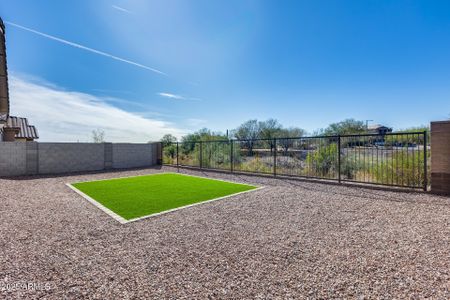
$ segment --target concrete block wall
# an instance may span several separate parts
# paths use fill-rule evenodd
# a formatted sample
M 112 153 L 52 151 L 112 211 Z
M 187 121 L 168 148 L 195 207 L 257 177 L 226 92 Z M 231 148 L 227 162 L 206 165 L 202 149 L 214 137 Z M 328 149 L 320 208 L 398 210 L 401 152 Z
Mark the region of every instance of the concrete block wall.
M 39 143 L 38 169 L 40 174 L 53 174 L 86 171 L 92 171 L 103 170 L 105 165 L 104 156 L 104 144 L 84 143 Z
M 127 168 L 147 166 L 151 166 L 156 164 L 156 153 L 155 148 L 153 144 L 124 144 L 119 143 L 115 144 L 112 144 L 112 168 Z
M 36 142 L 27 142 L 26 144 L 25 142 L 26 148 L 26 174 L 31 175 L 33 175 L 38 174 L 39 170 L 39 144 Z
M 450 121 L 431 122 L 431 191 L 435 193 L 450 195 Z
M 26 142 L 0 142 L 0 176 L 36 175 L 37 174 L 55 174 L 88 171 L 95 171 L 116 168 L 126 168 L 145 167 L 156 165 L 158 160 L 158 156 L 157 147 L 159 143 L 147 144 L 122 144 L 104 143 L 100 144 L 88 143 L 48 143 Z
M 113 167 L 113 147 L 112 143 L 105 143 L 104 146 L 104 169 L 112 169 Z
M 0 176 L 14 176 L 26 174 L 27 168 L 27 153 L 26 144 L 21 142 L 0 142 Z

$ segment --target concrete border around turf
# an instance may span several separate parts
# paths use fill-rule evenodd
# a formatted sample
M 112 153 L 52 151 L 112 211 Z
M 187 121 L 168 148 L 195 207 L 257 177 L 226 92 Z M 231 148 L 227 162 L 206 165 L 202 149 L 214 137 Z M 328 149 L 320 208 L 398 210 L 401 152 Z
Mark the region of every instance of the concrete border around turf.
M 122 217 L 106 207 L 92 198 L 86 194 L 82 192 L 73 186 L 72 184 L 66 183 L 66 185 L 78 194 L 95 206 L 100 209 L 114 219 L 122 224 L 128 223 L 127 222 L 127 220 Z
M 219 179 L 207 177 L 196 175 L 192 175 L 184 173 L 174 172 L 158 172 L 156 173 L 147 174 L 132 176 L 126 176 L 111 178 L 107 179 L 109 178 L 95 180 L 91 180 L 79 181 L 65 184 L 72 184 L 90 182 L 106 181 L 111 180 L 115 180 L 129 178 L 158 175 L 165 174 L 174 174 L 200 178 L 214 180 L 226 182 L 231 183 L 247 185 L 247 184 L 229 180 Z
M 137 177 L 157 175 L 166 174 L 176 174 L 184 176 L 194 177 L 225 182 L 229 183 L 245 185 L 250 186 L 255 186 L 253 185 L 245 184 L 227 180 L 204 177 L 195 175 L 191 175 L 182 173 L 170 172 L 161 172 L 157 173 L 144 175 L 133 176 L 129 176 L 107 179 L 96 180 L 90 181 L 82 181 L 71 183 L 66 183 L 66 185 L 89 202 L 107 214 L 114 219 L 122 224 L 125 224 L 145 219 L 162 215 L 179 210 L 191 207 L 198 205 L 220 200 L 239 195 L 247 193 L 256 191 L 264 188 L 264 186 L 259 186 L 254 189 L 249 190 L 236 193 L 191 204 L 175 208 L 152 214 L 146 215 L 141 217 L 135 218 L 128 220 L 124 218 L 94 199 L 73 186 L 73 184 L 87 182 L 93 182 L 110 180 L 130 178 Z

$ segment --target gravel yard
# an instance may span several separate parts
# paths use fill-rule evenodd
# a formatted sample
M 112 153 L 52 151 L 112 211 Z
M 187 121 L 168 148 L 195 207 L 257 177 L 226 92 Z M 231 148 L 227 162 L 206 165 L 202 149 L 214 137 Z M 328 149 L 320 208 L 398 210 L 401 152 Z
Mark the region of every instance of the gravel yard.
M 0 298 L 45 298 L 49 299 L 82 298 L 104 299 L 165 298 L 231 298 L 235 299 L 274 298 L 399 298 L 421 298 L 450 299 L 450 199 L 422 193 L 409 193 L 340 186 L 293 180 L 188 171 L 183 172 L 252 184 L 265 185 L 264 189 L 128 224 L 122 225 L 68 188 L 64 183 L 175 170 L 164 168 L 42 178 L 0 179 Z M 33 290 L 11 285 L 21 282 L 41 285 Z

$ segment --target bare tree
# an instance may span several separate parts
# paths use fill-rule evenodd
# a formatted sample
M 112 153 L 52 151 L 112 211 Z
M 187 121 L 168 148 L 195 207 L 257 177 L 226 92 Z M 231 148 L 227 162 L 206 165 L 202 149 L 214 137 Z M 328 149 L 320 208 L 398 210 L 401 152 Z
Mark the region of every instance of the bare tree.
M 177 154 L 177 148 L 176 141 L 177 143 L 177 138 L 171 134 L 166 134 L 161 138 L 162 150 L 163 152 L 165 157 L 170 157 L 171 159 L 170 163 L 173 163 L 173 161 Z
M 177 138 L 171 134 L 167 134 L 165 135 L 160 139 L 162 140 L 160 140 L 163 145 L 164 146 L 168 146 L 172 144 L 177 142 Z
M 291 127 L 287 129 L 282 129 L 280 132 L 280 137 L 279 141 L 282 147 L 285 154 L 286 156 L 288 151 L 288 149 L 293 147 L 295 141 L 296 140 L 292 138 L 299 138 L 305 135 L 306 131 L 303 129 L 295 127 Z
M 282 128 L 282 125 L 275 119 L 268 119 L 268 120 L 261 122 L 259 122 L 260 133 L 260 137 L 263 139 L 267 139 L 267 142 L 270 148 L 270 152 L 272 152 L 275 147 L 276 147 L 274 139 L 280 136 Z
M 94 143 L 104 143 L 105 141 L 105 132 L 101 129 L 97 129 L 92 131 L 92 139 Z
M 236 139 L 241 140 L 242 140 L 242 142 L 248 150 L 249 151 L 249 155 L 253 155 L 253 148 L 255 139 L 259 138 L 260 133 L 260 129 L 258 121 L 255 119 L 251 120 L 249 120 L 242 124 L 234 131 L 234 135 Z

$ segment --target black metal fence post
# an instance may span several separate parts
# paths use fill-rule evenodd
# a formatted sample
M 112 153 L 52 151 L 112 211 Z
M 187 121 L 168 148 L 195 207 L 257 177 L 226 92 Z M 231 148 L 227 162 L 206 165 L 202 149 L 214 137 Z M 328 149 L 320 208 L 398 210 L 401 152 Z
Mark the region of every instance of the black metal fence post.
M 203 153 L 203 143 L 204 142 L 200 141 L 200 153 L 199 157 L 200 161 L 199 163 L 200 169 L 202 168 L 203 164 L 203 159 L 202 161 Z
M 424 131 L 423 136 L 424 134 L 424 185 L 423 187 L 424 191 L 427 191 L 428 187 L 428 176 L 427 159 L 427 131 Z
M 233 145 L 233 140 L 230 140 L 230 168 L 231 172 L 233 172 L 233 168 L 234 166 L 233 167 L 234 162 L 233 159 L 234 161 Z
M 338 154 L 338 182 L 341 183 L 341 137 L 342 136 L 338 135 L 338 148 L 337 146 Z
M 277 168 L 277 141 L 276 137 L 273 141 L 274 145 L 274 160 L 273 175 L 276 176 L 277 174 L 276 170 Z
M 179 171 L 179 142 L 177 142 L 176 149 L 176 164 L 178 168 L 178 173 Z

